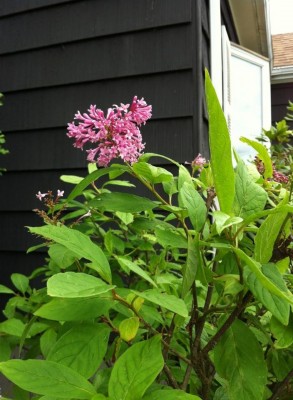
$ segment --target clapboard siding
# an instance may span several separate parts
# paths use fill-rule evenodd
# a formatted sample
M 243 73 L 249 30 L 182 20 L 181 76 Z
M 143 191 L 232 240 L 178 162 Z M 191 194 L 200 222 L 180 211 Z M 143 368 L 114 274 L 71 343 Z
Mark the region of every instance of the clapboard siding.
M 66 137 L 66 124 L 71 122 L 77 109 L 84 113 L 92 103 L 105 110 L 113 104 L 130 103 L 134 95 L 145 98 L 153 107 L 153 119 L 142 128 L 143 139 L 146 143 L 146 151 L 164 154 L 181 162 L 192 160 L 199 151 L 208 157 L 207 118 L 204 100 L 204 68 L 210 65 L 209 9 L 207 0 L 81 0 L 77 1 L 55 0 L 1 0 L 0 5 L 0 33 L 2 40 L 0 44 L 0 89 L 5 95 L 5 106 L 0 108 L 1 130 L 6 133 L 10 156 L 2 157 L 1 164 L 9 170 L 0 179 L 0 260 L 1 282 L 16 271 L 28 274 L 43 258 L 38 252 L 30 259 L 24 252 L 37 241 L 24 227 L 43 224 L 41 220 L 30 210 L 42 206 L 35 196 L 38 191 L 65 189 L 67 195 L 72 190 L 72 186 L 59 181 L 60 175 L 65 174 L 86 176 L 86 153 L 73 148 L 73 141 Z M 154 158 L 154 162 L 168 168 L 162 161 Z M 145 193 L 139 187 L 136 192 Z
M 0 108 L 0 117 L 2 130 L 7 132 L 12 131 L 38 129 L 53 127 L 62 127 L 72 120 L 76 110 L 86 111 L 91 103 L 97 104 L 99 108 L 106 109 L 113 104 L 131 102 L 133 95 L 144 96 L 148 103 L 153 105 L 153 119 L 192 116 L 192 98 L 195 89 L 192 84 L 192 69 L 184 71 L 149 75 L 120 79 L 106 80 L 66 86 L 62 86 L 8 93 L 5 100 L 5 107 Z
M 6 135 L 7 145 L 10 152 L 3 160 L 8 171 L 8 173 L 18 171 L 45 170 L 57 170 L 72 168 L 85 168 L 87 164 L 86 159 L 86 153 L 79 150 L 73 147 L 73 141 L 66 136 L 66 126 L 62 128 L 50 129 L 40 129 L 32 131 L 11 132 Z M 193 150 L 191 146 L 186 145 L 192 141 L 192 117 L 186 118 L 154 120 L 149 121 L 141 130 L 146 147 L 144 151 L 149 152 L 161 153 L 173 158 L 180 162 L 191 161 L 194 157 Z M 38 142 L 38 151 L 33 150 Z M 163 163 L 163 159 L 159 159 L 157 163 Z M 48 151 L 48 149 L 54 149 L 54 151 Z
M 92 0 L 76 1 L 44 9 L 35 10 L 29 13 L 12 16 L 1 21 L 0 28 L 0 35 L 6 39 L 0 43 L 0 53 L 7 53 L 48 46 L 91 38 L 165 26 L 191 22 L 191 0 L 182 0 L 178 1 L 162 0 L 158 1 L 150 0 L 110 0 L 104 1 Z
M 0 17 L 23 12 L 27 12 L 29 10 L 47 7 L 50 6 L 62 3 L 67 3 L 71 2 L 72 3 L 77 0 L 1 0 L 0 7 Z
M 190 25 L 182 25 L 178 26 L 136 33 L 119 35 L 103 38 L 56 46 L 35 51 L 18 53 L 1 57 L 0 74 L 2 82 L 2 91 L 6 92 L 68 84 L 79 82 L 101 80 L 129 76 L 148 74 L 192 68 L 191 43 Z M 152 57 L 147 64 L 146 60 L 151 53 Z M 74 69 L 73 66 L 80 66 Z M 17 79 L 13 78 L 17 75 Z
M 293 82 L 287 82 L 289 83 L 275 84 L 271 85 L 271 93 L 272 115 L 272 119 L 273 123 L 282 120 L 285 116 L 287 112 L 288 101 L 293 101 Z M 291 128 L 293 127 L 292 121 L 288 121 Z

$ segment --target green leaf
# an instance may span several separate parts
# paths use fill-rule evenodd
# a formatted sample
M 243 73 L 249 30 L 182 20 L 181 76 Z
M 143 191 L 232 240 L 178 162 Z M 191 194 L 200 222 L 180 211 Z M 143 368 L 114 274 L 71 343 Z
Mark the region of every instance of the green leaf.
M 220 235 L 222 231 L 231 226 L 236 225 L 242 222 L 243 220 L 242 218 L 238 217 L 231 217 L 227 214 L 220 211 L 214 211 L 212 214 L 215 220 L 216 232 L 217 230 L 218 235 Z
M 159 227 L 155 229 L 155 234 L 158 241 L 163 247 L 180 248 L 187 248 L 187 240 L 184 236 L 174 229 L 175 230 L 167 229 L 163 229 Z
M 67 183 L 74 184 L 78 184 L 84 179 L 83 177 L 68 175 L 62 175 L 61 177 L 60 175 L 60 180 Z
M 122 173 L 130 170 L 129 169 L 128 167 L 123 165 L 113 165 L 110 167 L 94 171 L 84 178 L 72 191 L 67 198 L 67 202 L 72 200 L 83 193 L 84 189 L 86 189 L 90 184 L 98 179 L 103 176 L 115 171 L 115 172 L 119 172 L 120 171 Z
M 272 280 L 267 277 L 262 270 L 260 263 L 256 262 L 255 260 L 251 258 L 240 249 L 231 247 L 235 254 L 243 261 L 244 261 L 247 266 L 255 275 L 260 284 L 265 288 L 271 293 L 283 299 L 292 304 L 293 304 L 293 297 L 291 293 L 287 290 L 286 292 L 281 290 L 274 284 Z M 213 244 L 215 248 L 218 244 Z
M 22 337 L 23 332 L 25 327 L 24 323 L 20 320 L 16 318 L 12 318 L 10 319 L 9 319 L 0 323 L 0 332 L 5 333 L 9 335 L 20 337 Z
M 136 174 L 144 178 L 149 182 L 153 184 L 172 181 L 173 177 L 172 173 L 163 168 L 154 166 L 145 162 L 140 161 L 132 165 L 133 170 Z
M 198 237 L 198 233 L 194 239 L 190 235 L 188 238 L 188 250 L 186 264 L 183 275 L 182 288 L 181 297 L 184 298 L 193 284 L 194 282 L 199 268 L 203 269 L 201 255 L 199 249 L 199 245 L 198 241 L 199 235 Z
M 274 214 L 268 216 L 259 228 L 255 237 L 255 248 L 254 252 L 256 261 L 258 261 L 263 264 L 269 262 L 272 256 L 275 242 L 278 236 L 284 222 L 287 216 L 287 212 L 282 212 Z
M 185 302 L 174 295 L 170 295 L 166 293 L 163 293 L 156 289 L 152 289 L 141 292 L 132 290 L 136 295 L 162 307 L 186 318 L 188 317 L 188 311 Z
M 87 297 L 95 297 L 103 293 L 105 293 L 115 288 L 115 286 L 105 284 L 102 280 L 96 277 L 84 273 L 70 272 L 64 273 L 58 273 L 49 278 L 47 285 L 47 291 L 49 296 L 54 297 L 70 298 Z
M 11 280 L 14 285 L 20 292 L 24 294 L 27 290 L 29 287 L 29 281 L 28 277 L 22 274 L 17 273 L 13 273 L 11 276 Z
M 140 212 L 153 209 L 153 208 L 157 207 L 157 204 L 147 198 L 142 197 L 128 193 L 111 192 L 113 193 L 102 193 L 89 203 L 90 205 L 99 209 L 104 209 L 107 211 L 117 212 L 118 211 L 126 213 L 131 213 Z
M 293 343 L 293 316 L 291 313 L 288 325 L 285 325 L 281 323 L 277 319 L 273 317 L 270 324 L 271 330 L 274 336 L 277 340 L 274 343 L 274 347 L 277 349 L 286 348 L 290 347 Z
M 110 377 L 108 390 L 111 400 L 136 400 L 141 398 L 147 389 L 153 382 L 162 369 L 164 364 L 163 357 L 161 351 L 161 340 L 160 336 L 156 336 L 146 341 L 140 342 L 135 344 L 122 354 L 114 366 Z
M 54 329 L 49 329 L 45 331 L 40 338 L 40 347 L 42 354 L 44 357 L 46 359 L 48 355 L 51 350 L 52 346 L 54 346 L 55 343 L 57 339 L 57 334 Z
M 271 178 L 273 174 L 273 170 L 271 158 L 266 147 L 259 142 L 242 137 L 241 136 L 240 141 L 249 145 L 253 148 L 258 152 L 258 158 L 261 159 L 264 165 L 265 169 L 264 175 L 265 179 L 270 178 Z
M 0 293 L 5 294 L 15 294 L 15 292 L 9 288 L 1 284 L 0 285 Z
M 80 321 L 89 320 L 105 314 L 107 313 L 112 304 L 111 302 L 111 298 L 106 299 L 96 298 L 69 298 L 65 299 L 59 298 L 54 298 L 54 299 L 40 307 L 34 314 L 35 315 L 43 318 L 52 320 L 57 321 Z
M 157 287 L 156 283 L 152 280 L 150 276 L 140 267 L 135 263 L 125 257 L 116 257 L 117 261 L 118 261 L 122 268 L 125 267 L 138 275 L 150 283 L 154 286 Z
M 113 185 L 127 187 L 134 187 L 136 186 L 128 181 L 120 180 L 111 180 L 107 182 L 102 186 L 104 187 L 109 185 Z
M 267 369 L 262 349 L 256 338 L 247 326 L 241 320 L 236 320 L 220 339 L 214 350 L 214 360 L 216 371 L 221 377 L 227 381 L 228 391 L 230 399 L 245 400 L 258 400 L 262 399 L 267 379 Z
M 179 193 L 183 206 L 188 210 L 188 214 L 191 222 L 195 230 L 199 232 L 203 227 L 205 223 L 206 219 L 207 211 L 206 206 L 204 201 L 200 195 L 195 188 L 193 183 L 185 182 L 182 186 Z
M 155 390 L 149 394 L 143 397 L 143 400 L 201 400 L 200 397 L 199 397 L 195 395 L 189 394 L 183 391 L 175 389 L 171 389 L 167 390 Z
M 1 337 L 0 335 L 0 361 L 5 361 L 9 359 L 11 354 L 11 350 L 10 345 L 8 341 L 5 337 Z
M 279 297 L 277 293 L 273 292 L 267 287 L 263 284 L 262 280 L 257 277 L 248 267 L 244 267 L 244 278 L 247 284 L 254 295 L 281 323 L 287 325 L 289 320 L 290 308 L 289 300 Z M 266 279 L 270 282 L 282 293 L 287 293 L 288 291 L 284 281 L 276 266 L 273 264 L 262 265 L 261 269 Z
M 30 232 L 52 240 L 64 246 L 79 257 L 92 261 L 93 265 L 91 267 L 97 271 L 107 282 L 111 283 L 111 270 L 107 259 L 102 250 L 97 245 L 92 242 L 88 236 L 76 230 L 68 228 L 63 225 L 60 226 L 47 225 L 40 227 L 29 227 Z
M 41 360 L 11 360 L 0 363 L 0 371 L 11 381 L 23 389 L 38 394 L 52 396 L 68 399 L 89 399 L 96 394 L 94 387 L 82 376 L 73 370 L 63 365 L 51 361 Z
M 242 161 L 239 161 L 236 169 L 235 192 L 234 210 L 235 214 L 243 218 L 247 218 L 247 217 L 263 210 L 266 204 L 267 200 L 267 192 L 259 185 L 254 182 L 245 165 Z
M 130 213 L 121 212 L 117 211 L 116 214 L 119 219 L 126 225 L 128 225 L 133 222 L 134 218 L 132 214 Z
M 75 261 L 75 260 L 80 258 L 74 253 L 70 250 L 68 249 L 64 246 L 60 244 L 52 244 L 47 252 L 52 259 L 61 269 L 65 269 L 72 265 Z
M 119 325 L 119 332 L 120 336 L 124 341 L 128 342 L 134 339 L 137 333 L 139 326 L 139 318 L 137 317 L 131 317 L 122 321 Z
M 235 187 L 235 177 L 232 162 L 231 142 L 226 120 L 219 102 L 214 88 L 207 70 L 205 70 L 205 88 L 207 105 L 209 118 L 209 138 L 211 158 L 210 159 L 216 192 L 220 206 L 220 210 L 230 215 L 234 199 Z
M 46 360 L 55 362 L 69 367 L 84 377 L 89 378 L 94 374 L 101 364 L 106 353 L 109 338 L 110 328 L 103 324 L 90 324 L 86 324 L 75 326 L 62 335 L 51 349 Z

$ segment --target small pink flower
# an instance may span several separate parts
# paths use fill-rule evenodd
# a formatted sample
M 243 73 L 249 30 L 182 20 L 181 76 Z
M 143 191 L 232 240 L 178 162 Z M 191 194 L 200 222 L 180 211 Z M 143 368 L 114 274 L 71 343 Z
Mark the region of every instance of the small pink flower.
M 192 161 L 191 165 L 194 170 L 195 168 L 200 171 L 201 171 L 203 167 L 206 163 L 206 159 L 199 153 L 196 158 Z
M 273 170 L 273 178 L 275 182 L 283 183 L 287 184 L 289 182 L 289 178 L 287 176 L 280 172 L 278 172 L 275 170 Z
M 62 191 L 58 189 L 57 192 L 57 196 L 59 197 L 63 197 L 64 193 L 64 190 Z
M 39 191 L 36 195 L 37 198 L 41 201 L 43 200 L 41 199 L 48 195 L 48 193 L 42 193 Z

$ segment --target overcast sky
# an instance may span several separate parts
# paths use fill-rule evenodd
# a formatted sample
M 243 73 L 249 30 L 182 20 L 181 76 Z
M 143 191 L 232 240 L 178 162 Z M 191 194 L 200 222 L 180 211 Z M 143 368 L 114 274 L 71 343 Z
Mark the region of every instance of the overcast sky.
M 293 0 L 269 0 L 270 5 L 271 33 L 272 35 L 282 33 L 286 33 L 293 32 Z

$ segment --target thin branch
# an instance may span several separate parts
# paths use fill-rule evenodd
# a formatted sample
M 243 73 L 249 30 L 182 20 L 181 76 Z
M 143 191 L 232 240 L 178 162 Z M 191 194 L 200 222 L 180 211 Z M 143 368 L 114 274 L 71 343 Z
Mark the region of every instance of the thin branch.
M 284 388 L 284 387 L 290 383 L 291 379 L 293 379 L 293 368 L 287 375 L 281 383 L 276 386 L 276 389 L 272 395 L 269 399 L 270 400 L 276 400 L 278 399 L 280 394 Z
M 232 324 L 238 317 L 252 298 L 252 293 L 248 292 L 230 315 L 226 321 L 219 330 L 212 338 L 203 349 L 202 352 L 203 355 L 208 353 L 208 352 L 214 348 L 214 347 L 218 342 L 224 333 L 229 329 Z

